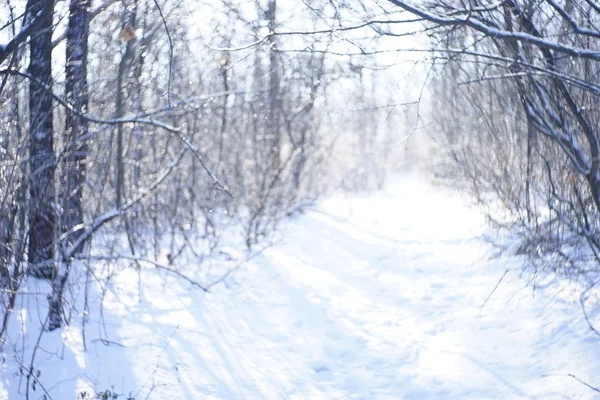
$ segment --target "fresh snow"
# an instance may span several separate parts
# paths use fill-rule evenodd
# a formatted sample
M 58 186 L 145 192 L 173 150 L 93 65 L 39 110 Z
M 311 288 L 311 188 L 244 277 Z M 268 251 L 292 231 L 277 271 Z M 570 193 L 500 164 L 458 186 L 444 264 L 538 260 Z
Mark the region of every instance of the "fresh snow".
M 88 351 L 84 351 L 80 316 L 74 314 L 71 325 L 61 331 L 42 334 L 34 363 L 38 383 L 29 398 L 43 398 L 43 387 L 51 399 L 74 399 L 105 390 L 136 399 L 590 399 L 598 394 L 568 374 L 600 387 L 599 338 L 587 327 L 573 288 L 547 277 L 527 286 L 527 275 L 520 275 L 524 260 L 516 257 L 493 257 L 495 250 L 479 238 L 485 233 L 484 219 L 459 196 L 446 189 L 436 188 L 415 176 L 400 179 L 386 190 L 370 195 L 330 198 L 286 224 L 280 240 L 257 255 L 206 294 L 181 279 L 154 270 L 142 272 L 143 291 L 140 299 L 137 272 L 129 268 L 114 276 L 104 292 L 99 284 L 93 287 L 90 297 L 92 307 L 84 333 Z M 29 284 L 30 295 L 23 295 L 12 318 L 12 330 L 2 358 L 0 398 L 19 399 L 25 398 L 25 368 L 29 367 L 46 306 L 43 284 Z M 25 320 L 25 340 L 20 340 L 19 320 Z M 97 309 L 101 297 L 104 305 L 102 314 Z M 590 318 L 598 321 L 590 304 Z

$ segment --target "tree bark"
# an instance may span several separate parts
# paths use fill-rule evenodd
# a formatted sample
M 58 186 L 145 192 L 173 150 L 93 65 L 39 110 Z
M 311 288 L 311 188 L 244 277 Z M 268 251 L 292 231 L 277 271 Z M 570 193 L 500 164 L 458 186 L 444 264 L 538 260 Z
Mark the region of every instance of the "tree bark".
M 80 115 L 87 112 L 88 104 L 87 69 L 90 0 L 71 0 L 69 7 L 69 19 L 67 35 L 65 98 L 79 115 L 68 112 L 66 116 L 65 129 L 65 141 L 67 150 L 64 162 L 64 172 L 62 182 L 63 209 L 62 222 L 62 232 L 66 234 L 66 247 L 70 247 L 83 232 L 83 201 L 82 194 L 85 177 L 85 167 L 87 148 L 85 141 L 81 140 L 88 130 L 87 120 Z M 63 294 L 70 270 L 71 260 L 62 260 L 57 267 L 57 273 L 52 282 L 52 294 L 49 299 L 48 330 L 53 330 L 61 327 L 63 318 L 62 303 Z M 75 254 L 81 251 L 82 245 L 75 250 Z
M 270 35 L 268 39 L 269 65 L 269 89 L 268 87 L 269 102 L 267 120 L 267 132 L 268 154 L 270 153 L 271 171 L 278 171 L 280 163 L 281 139 L 280 118 L 281 110 L 279 56 L 277 52 L 277 39 L 274 35 Z M 269 35 L 276 31 L 277 25 L 276 14 L 277 16 L 277 0 L 269 0 L 265 17 L 268 22 Z
M 75 113 L 67 113 L 65 125 L 65 141 L 67 148 L 64 164 L 65 171 L 63 181 L 63 209 L 62 232 L 68 233 L 67 240 L 70 245 L 82 230 L 83 216 L 83 188 L 86 170 L 87 144 L 82 138 L 88 132 L 88 121 Z M 89 15 L 90 0 L 71 0 L 67 37 L 65 97 L 75 111 L 80 114 L 86 113 L 88 108 L 87 60 L 88 52 Z
M 134 29 L 136 24 L 137 12 L 137 0 L 134 0 L 130 10 L 128 6 L 129 1 L 123 1 L 123 5 L 125 9 L 122 19 L 122 28 L 121 37 L 126 43 L 118 68 L 117 77 L 116 102 L 115 106 L 116 110 L 116 118 L 122 118 L 125 114 L 126 89 L 125 86 L 128 72 L 129 72 L 134 55 L 134 47 L 135 39 Z M 116 206 L 119 207 L 123 202 L 125 195 L 124 190 L 125 182 L 124 147 L 124 128 L 122 123 L 117 126 L 117 144 L 115 188 L 116 186 Z
M 53 148 L 53 105 L 51 92 L 52 84 L 52 38 L 53 16 L 53 0 L 29 0 L 27 8 L 27 18 L 35 18 L 40 20 L 38 30 L 32 34 L 30 42 L 30 60 L 28 70 L 32 78 L 29 87 L 30 136 L 29 141 L 29 182 L 30 202 L 28 211 L 29 227 L 29 245 L 28 258 L 30 266 L 29 273 L 40 278 L 51 278 L 54 274 L 53 260 L 56 216 L 54 207 L 55 189 L 54 182 L 55 160 Z

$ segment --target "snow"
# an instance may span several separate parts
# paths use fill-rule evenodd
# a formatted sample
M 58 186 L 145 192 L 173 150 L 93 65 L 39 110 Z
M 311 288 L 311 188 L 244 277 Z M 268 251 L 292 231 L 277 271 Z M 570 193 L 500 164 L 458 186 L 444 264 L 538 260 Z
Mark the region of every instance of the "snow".
M 34 365 L 40 382 L 52 399 L 72 399 L 106 390 L 139 399 L 592 399 L 596 393 L 570 376 L 600 387 L 599 338 L 587 327 L 572 287 L 547 277 L 534 290 L 520 274 L 524 260 L 514 257 L 492 257 L 494 250 L 479 238 L 485 231 L 484 219 L 462 197 L 446 189 L 433 187 L 417 176 L 401 178 L 383 192 L 349 198 L 335 195 L 287 224 L 280 241 L 252 259 L 207 295 L 179 279 L 152 271 L 142 273 L 143 293 L 139 299 L 137 271 L 123 269 L 104 290 L 96 284 L 90 297 L 94 304 L 85 329 L 86 352 L 79 317 L 63 331 L 42 334 Z M 25 295 L 14 319 L 11 341 L 20 347 L 6 346 L 0 374 L 0 398 L 24 399 L 25 376 L 19 372 L 18 361 L 27 367 L 40 330 L 35 323 L 28 323 L 24 346 L 17 338 L 18 318 L 38 322 L 45 317 L 45 298 Z M 43 398 L 39 383 L 29 398 Z M 95 308 L 102 297 L 105 306 L 102 315 Z M 43 292 L 44 286 L 29 290 Z

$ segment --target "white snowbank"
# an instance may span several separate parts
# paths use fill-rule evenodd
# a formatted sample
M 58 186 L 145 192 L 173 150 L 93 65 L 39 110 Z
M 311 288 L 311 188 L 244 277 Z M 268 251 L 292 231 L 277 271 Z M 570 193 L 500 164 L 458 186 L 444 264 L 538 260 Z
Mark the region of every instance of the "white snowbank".
M 74 315 L 70 328 L 42 335 L 34 364 L 37 390 L 30 389 L 30 399 L 43 398 L 44 388 L 52 399 L 73 399 L 107 389 L 137 399 L 593 399 L 596 393 L 567 375 L 572 374 L 585 381 L 600 386 L 599 338 L 590 332 L 566 285 L 560 293 L 555 285 L 535 292 L 518 277 L 523 261 L 515 258 L 490 260 L 491 248 L 477 239 L 484 230 L 483 219 L 457 196 L 430 186 L 415 178 L 401 179 L 384 192 L 347 200 L 338 195 L 288 224 L 282 242 L 270 248 L 206 295 L 183 281 L 154 271 L 142 273 L 143 297 L 138 297 L 137 273 L 130 269 L 118 274 L 104 292 L 100 284 L 93 288 L 91 313 L 86 328 L 87 352 L 83 348 L 81 316 Z M 22 295 L 9 340 L 18 347 L 5 346 L 1 369 L 0 398 L 24 399 L 25 378 L 19 363 L 28 368 L 46 308 L 43 285 L 31 283 L 28 289 L 39 294 Z M 26 341 L 19 340 L 18 316 L 28 319 Z M 105 310 L 100 314 L 97 306 L 103 296 Z M 499 287 L 492 291 L 507 269 Z

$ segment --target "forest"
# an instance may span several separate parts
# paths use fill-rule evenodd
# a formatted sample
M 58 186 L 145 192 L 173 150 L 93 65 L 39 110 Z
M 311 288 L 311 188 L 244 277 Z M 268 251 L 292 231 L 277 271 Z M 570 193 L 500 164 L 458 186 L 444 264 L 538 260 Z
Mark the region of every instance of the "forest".
M 548 314 L 558 324 L 573 324 L 579 355 L 597 351 L 600 317 L 595 285 L 600 281 L 600 84 L 600 3 L 593 0 L 168 0 L 1 0 L 0 5 L 0 356 L 0 397 L 58 399 L 163 398 L 159 364 L 184 321 L 158 328 L 158 314 L 177 315 L 178 308 L 164 302 L 195 296 L 185 308 L 192 320 L 213 307 L 244 307 L 230 304 L 233 289 L 265 282 L 269 271 L 294 278 L 252 296 L 255 312 L 279 304 L 268 293 L 314 292 L 303 286 L 341 279 L 364 258 L 370 269 L 351 272 L 362 278 L 385 267 L 385 248 L 396 258 L 394 275 L 415 258 L 435 269 L 406 279 L 426 283 L 433 296 L 425 308 L 441 299 L 451 312 L 467 306 L 437 292 L 438 265 L 459 249 L 446 244 L 457 234 L 456 246 L 466 246 L 473 234 L 479 244 L 455 262 L 459 265 L 485 249 L 486 254 L 468 263 L 482 265 L 467 275 L 453 276 L 458 285 L 496 267 L 481 294 L 474 283 L 472 294 L 483 310 L 509 284 L 531 293 L 554 285 L 548 300 L 567 292 L 563 309 Z M 183 383 L 204 367 L 168 367 L 184 376 L 173 387 L 186 388 L 177 398 L 350 398 L 357 389 L 332 366 L 307 361 L 312 373 L 327 376 L 311 393 L 288 383 L 252 378 L 250 372 L 271 360 L 258 353 L 241 373 L 231 366 L 211 372 L 220 383 L 201 390 Z M 537 393 L 533 381 L 514 386 L 499 378 L 505 389 L 434 392 L 432 381 L 407 392 L 394 386 L 394 374 L 380 376 L 370 361 L 360 398 L 556 398 L 591 398 L 600 391 L 600 375 L 590 360 L 590 370 L 559 370 L 551 365 L 535 376 L 564 376 L 548 393 Z M 344 337 L 372 322 L 388 295 L 350 296 L 324 302 L 339 291 L 332 282 L 318 302 L 328 315 L 341 304 L 355 303 L 363 321 L 350 329 L 337 319 L 335 329 L 309 312 L 313 300 L 289 310 L 300 318 L 274 343 L 292 341 L 294 330 L 325 331 Z M 106 328 L 123 320 L 121 311 L 137 322 L 147 315 L 143 331 L 157 340 L 142 363 L 157 363 L 146 375 L 131 367 L 137 384 L 124 388 L 129 375 L 118 368 L 112 378 L 91 378 L 110 370 L 111 355 L 97 356 L 95 373 L 78 361 L 100 346 L 118 348 L 132 366 L 141 346 Z M 217 358 L 237 365 L 240 356 L 228 355 L 245 328 L 226 325 L 214 337 L 228 337 Z M 257 315 L 249 323 L 275 327 L 286 318 Z M 351 352 L 370 357 L 386 350 L 365 339 L 369 346 Z M 323 224 L 318 215 L 349 224 L 342 229 Z M 339 364 L 350 377 L 365 365 Z M 313 266 L 324 259 L 330 266 L 308 277 Z M 481 224 L 467 233 L 462 229 L 481 216 Z M 257 380 L 273 387 L 252 391 Z M 390 343 L 414 334 L 401 331 Z M 497 337 L 513 331 L 503 323 Z M 330 346 L 331 335 L 314 340 Z M 387 201 L 391 192 L 399 199 L 395 206 Z M 399 318 L 381 315 L 383 325 Z M 422 247 L 401 252 L 413 241 Z M 578 368 L 584 359 L 566 358 Z M 248 345 L 265 335 L 252 333 Z M 73 362 L 62 362 L 67 348 Z M 507 265 L 490 267 L 499 257 Z M 536 351 L 554 355 L 550 346 Z M 401 280 L 389 292 L 400 293 Z M 343 201 L 353 204 L 346 216 Z M 373 240 L 380 244 L 359 252 Z M 207 330 L 210 320 L 196 325 Z

